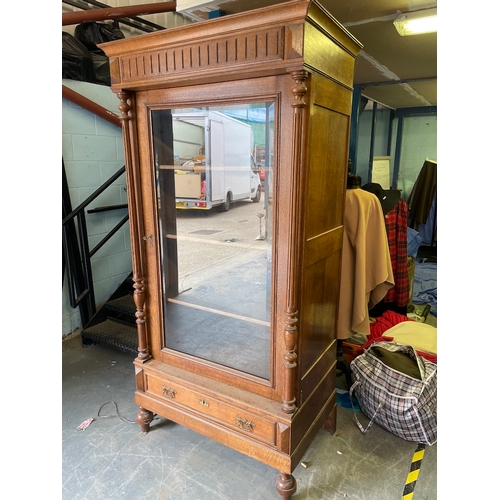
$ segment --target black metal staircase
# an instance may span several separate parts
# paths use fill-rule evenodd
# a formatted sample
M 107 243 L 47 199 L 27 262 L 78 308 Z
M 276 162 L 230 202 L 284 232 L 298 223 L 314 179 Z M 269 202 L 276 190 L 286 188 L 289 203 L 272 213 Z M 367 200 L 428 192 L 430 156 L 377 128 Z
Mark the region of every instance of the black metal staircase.
M 83 345 L 102 344 L 124 352 L 137 353 L 138 345 L 137 330 L 135 314 L 136 308 L 133 298 L 133 282 L 130 274 L 102 307 L 96 308 L 91 259 L 118 231 L 129 219 L 128 213 L 110 230 L 106 236 L 91 249 L 89 247 L 86 218 L 86 214 L 122 209 L 126 209 L 128 205 L 115 205 L 88 209 L 88 206 L 120 177 L 125 174 L 125 167 L 121 168 L 105 182 L 77 208 L 72 209 L 65 169 L 64 159 L 62 163 L 63 195 L 62 225 L 63 231 L 63 271 L 68 279 L 69 304 L 74 308 L 78 307 L 83 327 L 81 335 Z M 63 86 L 63 96 L 75 103 L 118 126 L 120 125 L 118 117 L 93 102 Z
M 135 316 L 136 308 L 133 298 L 133 282 L 130 274 L 123 283 L 103 306 L 99 310 L 92 319 L 83 329 L 81 335 L 83 345 L 102 344 L 121 351 L 126 352 L 137 353 L 138 345 L 136 320 Z

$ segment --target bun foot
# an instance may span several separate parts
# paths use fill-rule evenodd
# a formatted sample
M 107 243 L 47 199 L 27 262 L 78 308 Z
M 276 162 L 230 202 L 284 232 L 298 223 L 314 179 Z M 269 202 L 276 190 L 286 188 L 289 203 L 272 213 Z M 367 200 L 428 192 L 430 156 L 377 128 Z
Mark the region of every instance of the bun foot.
M 136 416 L 136 423 L 140 425 L 141 429 L 142 432 L 146 433 L 149 431 L 150 425 L 153 419 L 153 412 L 150 411 L 144 408 L 140 407 L 138 414 Z
M 290 499 L 295 492 L 296 492 L 297 486 L 295 478 L 291 475 L 286 473 L 281 472 L 276 481 L 276 489 L 281 496 L 283 500 Z

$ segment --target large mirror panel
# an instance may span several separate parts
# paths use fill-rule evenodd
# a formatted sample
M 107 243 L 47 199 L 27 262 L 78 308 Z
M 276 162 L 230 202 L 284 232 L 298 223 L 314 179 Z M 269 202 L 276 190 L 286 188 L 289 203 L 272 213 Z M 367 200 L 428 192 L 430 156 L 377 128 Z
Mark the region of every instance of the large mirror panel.
M 166 348 L 187 354 L 266 379 L 270 378 L 271 261 L 272 257 L 273 189 L 274 104 L 269 102 L 226 106 L 174 109 L 155 109 L 151 111 L 152 137 L 157 188 L 157 203 L 161 248 L 161 260 L 163 283 L 163 305 Z

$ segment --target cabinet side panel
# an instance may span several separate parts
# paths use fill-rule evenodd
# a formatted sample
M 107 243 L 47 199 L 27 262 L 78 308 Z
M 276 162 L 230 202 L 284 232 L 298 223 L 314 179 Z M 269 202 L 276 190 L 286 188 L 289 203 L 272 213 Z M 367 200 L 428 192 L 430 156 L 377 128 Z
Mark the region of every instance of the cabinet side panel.
M 345 184 L 348 154 L 349 116 L 335 110 L 327 109 L 315 104 L 311 118 L 311 126 L 315 131 L 310 137 L 308 182 L 305 209 L 307 222 L 305 228 L 307 241 L 317 236 L 342 226 Z
M 335 364 L 330 370 L 323 373 L 323 378 L 319 380 L 314 395 L 305 402 L 294 416 L 292 427 L 291 445 L 292 459 L 292 469 L 296 466 L 316 435 L 328 416 L 336 411 L 335 368 Z M 332 425 L 335 426 L 335 420 Z
M 300 391 L 299 400 L 301 404 L 307 400 L 314 391 L 321 377 L 332 367 L 336 360 L 335 325 L 339 297 L 338 276 L 340 264 L 340 248 L 334 254 L 306 269 L 304 275 L 304 287 L 308 292 L 308 300 L 303 302 L 301 318 L 300 343 Z M 323 281 L 323 276 L 327 277 Z
M 315 74 L 312 81 L 309 130 L 311 130 L 307 166 L 306 194 L 303 209 L 305 214 L 304 237 L 304 254 L 300 305 L 299 354 L 299 400 L 303 405 L 310 397 L 324 401 L 331 395 L 318 393 L 317 387 L 325 373 L 336 363 L 336 326 L 339 298 L 345 188 L 347 169 L 351 100 L 351 93 L 328 78 Z
M 352 88 L 352 81 L 354 72 L 355 58 L 355 53 L 346 51 L 345 47 L 337 40 L 331 36 L 327 36 L 325 32 L 306 22 L 305 28 L 304 45 L 304 60 L 307 65 L 311 65 L 315 70 L 320 72 L 333 78 L 338 82 L 348 88 Z M 347 37 L 343 41 L 348 42 L 356 52 L 357 48 Z

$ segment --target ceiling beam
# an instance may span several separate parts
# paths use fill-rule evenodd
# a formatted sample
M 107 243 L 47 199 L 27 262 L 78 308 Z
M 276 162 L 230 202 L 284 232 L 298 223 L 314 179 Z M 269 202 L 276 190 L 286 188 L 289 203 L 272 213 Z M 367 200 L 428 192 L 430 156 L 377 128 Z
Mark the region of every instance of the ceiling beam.
M 415 83 L 427 81 L 433 81 L 437 80 L 437 77 L 427 77 L 423 78 L 406 79 L 396 80 L 384 81 L 380 82 L 366 83 L 355 85 L 358 87 L 362 87 L 362 88 L 378 86 L 391 85 L 402 84 Z

